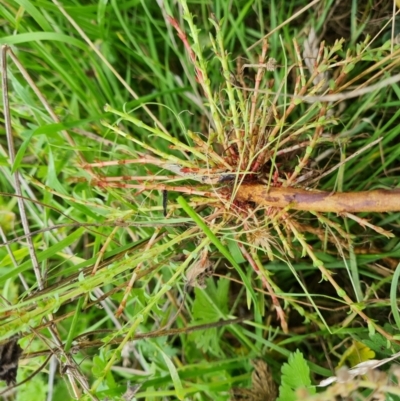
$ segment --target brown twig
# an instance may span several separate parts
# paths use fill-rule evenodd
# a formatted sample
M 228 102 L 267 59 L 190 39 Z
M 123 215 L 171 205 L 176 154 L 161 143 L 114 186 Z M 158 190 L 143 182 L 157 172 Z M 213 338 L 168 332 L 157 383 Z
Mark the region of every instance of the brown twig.
M 146 333 L 139 333 L 134 335 L 131 339 L 132 341 L 136 340 L 178 335 L 191 333 L 195 331 L 207 330 L 207 329 L 223 327 L 240 323 L 246 324 L 247 317 L 242 317 L 231 319 L 218 321 L 205 324 L 191 326 L 179 328 L 165 329 L 158 330 Z M 113 331 L 106 329 L 104 330 L 98 330 L 82 334 L 74 338 L 76 345 L 74 345 L 74 350 L 76 351 L 94 347 L 98 348 L 104 346 L 105 344 L 110 345 L 119 344 L 123 341 L 123 337 L 114 337 L 110 340 L 106 342 L 102 339 L 97 339 L 89 341 L 79 341 L 79 339 L 84 339 L 91 335 L 98 334 L 108 335 Z M 32 358 L 55 353 L 57 349 L 48 347 L 48 349 L 37 351 L 27 354 L 23 354 L 21 358 Z

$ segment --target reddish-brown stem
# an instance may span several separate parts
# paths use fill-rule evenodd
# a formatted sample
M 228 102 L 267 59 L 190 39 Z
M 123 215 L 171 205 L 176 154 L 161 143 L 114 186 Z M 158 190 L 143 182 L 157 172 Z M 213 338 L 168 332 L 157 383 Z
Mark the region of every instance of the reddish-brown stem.
M 100 187 L 121 188 L 129 189 L 148 190 L 158 190 L 160 191 L 165 190 L 179 192 L 194 195 L 206 196 L 211 198 L 215 196 L 211 192 L 207 191 L 196 190 L 195 188 L 186 187 L 180 186 L 169 186 L 162 184 L 134 184 L 118 183 L 114 183 L 103 181 L 99 181 L 94 183 L 96 185 Z

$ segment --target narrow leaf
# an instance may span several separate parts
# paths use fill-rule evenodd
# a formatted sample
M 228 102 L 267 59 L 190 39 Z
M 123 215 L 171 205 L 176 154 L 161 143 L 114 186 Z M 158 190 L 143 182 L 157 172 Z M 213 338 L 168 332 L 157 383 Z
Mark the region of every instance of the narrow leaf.
M 176 396 L 177 396 L 179 400 L 183 400 L 185 395 L 185 393 L 178 373 L 176 368 L 170 358 L 165 354 L 161 348 L 157 346 L 158 349 L 162 356 L 167 366 L 173 382 L 176 392 Z
M 12 167 L 12 173 L 16 173 L 15 172 L 19 167 L 24 156 L 27 148 L 33 135 L 33 132 L 30 132 L 26 139 L 23 142 L 19 148 L 15 157 L 14 163 Z
M 397 293 L 398 289 L 398 284 L 400 273 L 400 262 L 397 266 L 392 280 L 390 292 L 390 301 L 392 313 L 395 321 L 397 325 L 398 329 L 400 329 L 400 317 L 399 310 Z

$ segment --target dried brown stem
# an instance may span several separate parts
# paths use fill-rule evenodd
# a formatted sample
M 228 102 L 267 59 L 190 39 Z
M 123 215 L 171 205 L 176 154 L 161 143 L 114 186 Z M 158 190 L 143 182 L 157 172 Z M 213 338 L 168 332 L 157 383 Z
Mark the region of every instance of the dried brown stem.
M 307 211 L 322 212 L 348 213 L 369 212 L 381 212 L 400 211 L 400 189 L 386 190 L 379 190 L 356 192 L 339 192 L 333 193 L 321 191 L 308 191 L 300 188 L 268 187 L 262 184 L 242 184 L 237 192 L 236 200 L 254 202 L 260 205 L 283 208 L 288 207 L 291 209 Z
M 217 328 L 244 322 L 246 325 L 247 316 L 233 319 L 222 320 L 205 324 L 185 327 L 158 330 L 146 333 L 139 333 L 134 335 L 131 340 L 136 340 L 169 336 L 175 336 L 184 333 L 190 333 L 196 331 L 206 330 L 212 328 Z M 74 338 L 75 343 L 74 350 L 80 350 L 94 347 L 98 348 L 105 344 L 103 339 L 97 339 L 90 341 L 84 340 L 91 335 L 100 334 L 110 334 L 112 331 L 108 329 L 103 330 L 97 330 L 82 334 Z M 44 350 L 32 352 L 28 354 L 23 354 L 21 358 L 25 359 L 32 358 L 50 354 L 53 354 L 58 351 L 56 348 L 49 348 Z M 106 343 L 109 345 L 119 344 L 123 341 L 123 337 L 114 337 Z M 78 340 L 82 339 L 82 341 Z

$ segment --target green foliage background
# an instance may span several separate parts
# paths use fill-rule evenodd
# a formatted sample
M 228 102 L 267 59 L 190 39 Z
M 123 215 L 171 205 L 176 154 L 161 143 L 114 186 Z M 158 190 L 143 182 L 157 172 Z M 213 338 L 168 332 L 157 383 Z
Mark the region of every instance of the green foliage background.
M 110 0 L 82 1 L 13 0 L 0 2 L 0 45 L 9 45 L 60 121 L 54 121 L 14 62 L 8 57 L 9 92 L 13 139 L 17 153 L 14 163 L 9 161 L 3 114 L 0 126 L 0 225 L 7 240 L 19 239 L 0 249 L 1 339 L 20 334 L 24 354 L 20 363 L 18 383 L 42 366 L 47 356 L 38 352 L 57 348 L 44 320 L 54 317 L 60 341 L 72 349 L 76 368 L 87 379 L 89 391 L 82 390 L 81 399 L 121 399 L 129 385 L 141 384 L 136 399 L 163 399 L 230 400 L 232 388 L 251 387 L 252 359 L 261 358 L 268 364 L 274 381 L 283 385 L 279 400 L 295 399 L 295 389 L 308 386 L 310 398 L 317 381 L 329 375 L 353 340 L 363 342 L 383 358 L 398 350 L 397 264 L 400 256 L 399 213 L 363 215 L 365 221 L 394 234 L 392 239 L 343 216 L 325 216 L 352 238 L 347 242 L 340 238 L 334 247 L 327 238 L 332 234 L 322 218 L 298 213 L 300 223 L 315 230 L 301 233 L 316 258 L 306 257 L 300 239 L 293 238 L 293 257 L 289 257 L 277 233 L 270 234 L 276 259 L 270 261 L 261 245 L 248 244 L 245 229 L 239 224 L 215 225 L 206 219 L 214 209 L 210 199 L 186 192 L 180 202 L 176 191 L 168 192 L 168 218 L 164 218 L 161 191 L 97 185 L 79 154 L 83 155 L 87 163 L 120 161 L 116 165 L 94 168 L 99 177 L 167 175 L 171 172 L 154 165 L 126 164 L 120 160 L 135 159 L 157 152 L 192 163 L 198 150 L 189 130 L 206 141 L 211 130 L 209 103 L 197 81 L 194 66 L 167 16 L 173 16 L 184 27 L 193 50 L 203 52 L 213 92 L 223 114 L 230 120 L 224 76 L 220 62 L 213 50 L 209 33 L 216 37 L 211 15 L 218 21 L 233 77 L 239 55 L 250 64 L 257 63 L 262 44 L 250 48 L 268 32 L 268 56 L 275 59 L 279 67 L 269 73 L 270 90 L 291 92 L 295 84 L 290 67 L 297 61 L 293 39 L 302 44 L 312 26 L 331 45 L 344 35 L 346 41 L 337 52 L 338 61 L 353 57 L 347 81 L 362 76 L 365 83 L 373 74 L 362 75 L 370 66 L 381 65 L 382 76 L 396 73 L 398 44 L 392 49 L 390 24 L 392 2 L 386 1 L 378 11 L 372 2 L 351 1 L 347 7 L 337 7 L 333 0 L 322 0 L 288 23 L 284 23 L 309 1 L 219 0 L 186 1 L 198 31 L 199 43 L 194 43 L 182 7 L 185 1 Z M 320 190 L 355 191 L 399 187 L 399 88 L 396 84 L 344 103 L 340 116 L 326 123 L 327 140 L 312 154 L 315 159 L 332 149 L 328 165 L 332 166 L 382 136 L 381 144 L 370 148 L 317 183 Z M 18 400 L 43 399 L 50 389 L 55 400 L 72 398 L 71 387 L 64 372 L 67 360 L 59 353 L 60 365 L 49 364 L 11 396 Z M 253 249 L 274 287 L 288 319 L 289 333 L 284 333 L 269 295 L 241 252 L 241 244 Z M 31 235 L 45 286 L 39 290 L 16 202 L 13 172 L 19 171 Z M 185 272 L 199 260 L 206 248 L 215 274 L 206 280 L 206 289 L 187 287 Z M 293 130 L 315 117 L 318 110 L 301 103 L 287 122 Z M 314 261 L 321 262 L 354 301 L 350 306 L 322 277 Z M 194 150 L 186 153 L 147 128 L 156 128 L 158 119 L 172 137 Z M 134 269 L 138 274 L 121 319 L 114 318 Z M 283 169 L 292 172 L 301 155 L 286 159 Z M 193 189 L 193 182 L 172 179 L 167 183 Z M 354 312 L 356 306 L 371 319 L 366 323 Z M 392 343 L 376 331 L 377 326 L 393 337 Z M 254 76 L 249 73 L 244 80 L 254 86 Z M 76 145 L 69 142 L 63 130 L 67 130 Z M 90 274 L 97 263 L 101 263 L 95 275 Z M 153 334 L 134 340 L 135 334 Z M 344 18 L 335 26 L 335 16 Z M 367 395 L 370 390 L 360 389 L 360 394 Z M 200 331 L 187 329 L 198 324 Z M 21 275 L 28 285 L 24 290 Z

